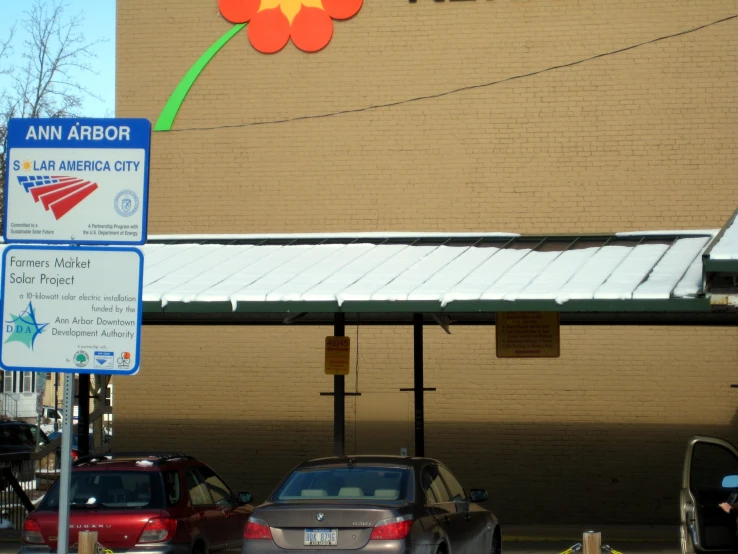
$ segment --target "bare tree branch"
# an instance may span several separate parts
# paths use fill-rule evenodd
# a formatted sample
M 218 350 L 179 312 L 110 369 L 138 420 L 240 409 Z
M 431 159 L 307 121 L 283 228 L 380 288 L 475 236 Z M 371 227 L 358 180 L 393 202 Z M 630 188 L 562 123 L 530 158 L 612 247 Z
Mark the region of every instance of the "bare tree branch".
M 81 14 L 67 16 L 68 5 L 62 0 L 33 0 L 30 9 L 24 12 L 20 25 L 27 35 L 21 51 L 23 63 L 16 66 L 7 66 L 3 63 L 12 51 L 15 25 L 6 40 L 0 41 L 0 73 L 10 76 L 11 85 L 8 90 L 0 91 L 0 184 L 4 183 L 6 175 L 7 126 L 10 119 L 15 117 L 34 118 L 79 117 L 85 98 L 101 98 L 78 80 L 80 74 L 96 74 L 91 62 L 96 58 L 95 47 L 107 41 L 102 39 L 88 41 L 82 32 L 83 18 Z M 4 200 L 0 189 L 0 209 Z
M 5 60 L 12 52 L 12 42 L 15 32 L 15 25 L 10 30 L 8 37 L 4 40 L 0 40 L 0 75 L 6 75 L 11 73 L 11 69 L 5 66 Z

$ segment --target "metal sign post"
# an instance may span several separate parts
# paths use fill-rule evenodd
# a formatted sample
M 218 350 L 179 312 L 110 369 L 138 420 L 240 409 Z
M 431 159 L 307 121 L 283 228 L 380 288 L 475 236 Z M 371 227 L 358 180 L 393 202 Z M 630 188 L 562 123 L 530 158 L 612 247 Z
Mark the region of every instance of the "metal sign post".
M 70 499 L 69 500 L 72 458 L 71 460 L 73 421 L 74 389 L 74 374 L 66 373 L 64 377 L 63 402 L 64 415 L 61 450 L 61 468 L 60 481 L 58 533 L 57 554 L 68 554 L 69 531 Z

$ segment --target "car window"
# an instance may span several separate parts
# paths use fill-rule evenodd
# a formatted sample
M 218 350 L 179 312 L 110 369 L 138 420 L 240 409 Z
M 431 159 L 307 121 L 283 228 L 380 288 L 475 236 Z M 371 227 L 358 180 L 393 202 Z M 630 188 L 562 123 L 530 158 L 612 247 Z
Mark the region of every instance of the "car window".
M 180 502 L 181 496 L 181 488 L 179 474 L 176 470 L 163 471 L 163 478 L 167 503 L 168 506 L 175 506 Z
M 690 470 L 690 485 L 693 490 L 721 489 L 722 479 L 727 475 L 738 474 L 738 461 L 732 453 L 724 447 L 709 443 L 699 442 L 694 445 Z
M 309 500 L 319 498 L 352 501 L 378 501 L 387 502 L 409 500 L 413 500 L 412 472 L 406 468 L 391 467 L 359 466 L 351 467 L 342 466 L 329 468 L 323 467 L 297 470 L 290 474 L 273 496 L 272 500 Z
M 453 501 L 459 501 L 466 500 L 467 496 L 462 486 L 446 467 L 439 465 L 438 468 Z
M 35 427 L 21 423 L 12 423 L 8 424 L 0 425 L 0 444 L 4 444 L 16 446 L 26 446 L 35 447 L 36 445 L 35 434 Z
M 39 446 L 46 446 L 49 442 L 49 440 L 45 433 L 38 428 L 38 427 L 34 425 L 30 426 L 31 432 L 35 440 Z
M 220 505 L 226 505 L 233 504 L 233 499 L 232 494 L 227 485 L 217 476 L 213 470 L 208 467 L 204 466 L 198 468 L 199 473 L 209 492 L 215 504 Z
M 70 499 L 72 507 L 82 509 L 92 507 L 96 509 L 126 509 L 147 508 L 160 509 L 164 507 L 164 501 L 160 478 L 158 472 L 144 471 L 78 471 L 72 473 L 70 487 Z M 41 509 L 58 509 L 59 495 L 58 481 L 44 498 Z
M 450 497 L 438 471 L 438 467 L 434 465 L 425 466 L 421 475 L 421 484 L 426 494 L 428 504 L 435 503 L 441 503 L 450 501 Z
M 185 474 L 185 480 L 189 495 L 191 505 L 195 506 L 212 505 L 213 501 L 208 490 L 207 485 L 203 482 L 201 478 L 194 469 L 188 469 Z

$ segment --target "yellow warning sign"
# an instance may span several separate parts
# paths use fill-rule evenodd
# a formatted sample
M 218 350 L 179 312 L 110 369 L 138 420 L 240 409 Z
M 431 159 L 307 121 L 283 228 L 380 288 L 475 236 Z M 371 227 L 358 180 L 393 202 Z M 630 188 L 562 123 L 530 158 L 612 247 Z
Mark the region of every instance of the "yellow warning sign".
M 330 336 L 325 338 L 325 373 L 329 375 L 348 375 L 350 366 L 350 337 L 344 337 Z
M 556 312 L 501 312 L 496 315 L 496 346 L 498 358 L 558 358 L 560 354 L 560 314 Z

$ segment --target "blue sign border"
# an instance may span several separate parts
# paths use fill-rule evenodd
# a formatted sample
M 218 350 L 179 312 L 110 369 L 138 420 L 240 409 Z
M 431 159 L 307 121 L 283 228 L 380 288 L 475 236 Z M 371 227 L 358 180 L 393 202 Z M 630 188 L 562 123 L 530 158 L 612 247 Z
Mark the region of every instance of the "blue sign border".
M 70 118 L 48 119 L 16 118 L 10 120 L 8 124 L 6 156 L 6 172 L 4 186 L 3 229 L 3 238 L 6 244 L 64 244 L 87 245 L 142 245 L 146 243 L 148 226 L 148 206 L 150 159 L 150 150 L 152 126 L 149 120 L 144 118 Z M 9 204 L 8 199 L 9 183 L 10 153 L 13 148 L 82 148 L 111 149 L 111 142 L 106 141 L 78 140 L 73 143 L 63 140 L 41 140 L 27 141 L 25 138 L 28 128 L 34 125 L 50 125 L 52 124 L 62 126 L 64 135 L 68 134 L 69 129 L 77 125 L 127 126 L 131 128 L 132 141 L 123 143 L 113 142 L 115 149 L 143 149 L 145 166 L 142 204 L 142 230 L 141 239 L 136 241 L 86 240 L 56 240 L 8 238 L 7 233 Z
M 138 254 L 140 261 L 138 283 L 138 305 L 136 331 L 136 365 L 125 371 L 112 371 L 77 368 L 46 368 L 11 366 L 4 365 L 2 359 L 2 352 L 0 352 L 0 368 L 6 371 L 18 371 L 64 373 L 115 375 L 132 375 L 138 372 L 140 365 L 141 333 L 143 314 L 143 280 L 144 256 L 140 249 L 129 247 L 61 246 L 32 246 L 10 245 L 4 248 L 2 263 L 2 283 L 0 283 L 0 312 L 4 318 L 5 310 L 5 286 L 6 264 L 8 252 L 20 250 L 73 251 L 73 252 L 100 251 L 111 253 L 118 252 L 134 252 Z M 1 350 L 5 345 L 0 345 Z

